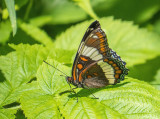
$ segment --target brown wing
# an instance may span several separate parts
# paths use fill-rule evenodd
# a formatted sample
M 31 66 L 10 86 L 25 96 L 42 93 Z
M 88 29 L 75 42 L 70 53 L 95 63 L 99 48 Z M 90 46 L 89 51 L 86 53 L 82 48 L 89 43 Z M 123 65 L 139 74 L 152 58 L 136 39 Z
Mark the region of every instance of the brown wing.
M 72 74 L 73 78 L 75 81 L 75 83 L 79 82 L 79 75 L 83 69 L 89 65 L 90 64 L 97 61 L 97 60 L 102 59 L 103 59 L 103 57 L 109 56 L 110 49 L 109 49 L 106 36 L 103 30 L 102 30 L 98 21 L 96 21 L 92 23 L 87 30 L 81 42 L 77 53 L 75 58 L 72 70 Z
M 94 88 L 99 88 L 107 85 L 116 84 L 119 78 L 120 79 L 124 74 L 125 76 L 126 70 L 120 68 L 122 67 L 118 66 L 116 62 L 114 60 L 116 59 L 109 58 L 105 58 L 107 59 L 103 59 L 93 63 L 87 66 L 80 74 L 79 82 L 80 81 L 81 81 L 83 86 L 83 87 L 87 86 L 85 87 Z M 80 79 L 82 78 L 83 79 L 82 82 Z
M 102 30 L 98 21 L 94 21 L 87 30 L 82 40 L 77 53 L 75 59 L 72 70 L 72 74 L 74 81 L 73 83 L 77 85 L 79 84 L 84 85 L 91 87 L 101 87 L 105 85 L 114 84 L 124 79 L 124 75 L 128 73 L 128 69 L 126 68 L 125 67 L 125 62 L 122 61 L 118 55 L 114 51 L 110 49 L 108 45 L 106 36 L 103 30 Z M 90 80 L 94 81 L 91 83 L 97 84 L 97 86 L 96 86 L 89 84 Z M 101 84 L 99 84 L 95 82 L 99 82 Z M 93 75 L 96 74 L 98 75 Z

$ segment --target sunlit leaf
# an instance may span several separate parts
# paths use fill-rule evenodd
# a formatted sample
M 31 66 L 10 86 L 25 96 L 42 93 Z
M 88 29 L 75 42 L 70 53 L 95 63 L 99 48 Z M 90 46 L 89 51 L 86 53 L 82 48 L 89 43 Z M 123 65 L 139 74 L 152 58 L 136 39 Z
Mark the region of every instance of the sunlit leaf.
M 0 93 L 1 91 L 0 99 L 1 97 L 0 104 L 1 106 L 12 103 L 18 100 L 20 96 L 21 93 L 25 91 L 23 90 L 27 90 L 31 89 L 29 87 L 31 86 L 24 85 L 27 83 L 36 76 L 36 73 L 39 66 L 43 61 L 43 57 L 44 59 L 46 56 L 45 54 L 42 46 L 38 45 L 30 46 L 21 44 L 17 46 L 15 45 L 9 45 L 13 48 L 16 49 L 16 53 L 15 51 L 10 53 L 5 56 L 0 56 L 0 68 L 2 72 L 4 75 L 5 79 L 2 80 L 4 81 L 0 83 Z M 36 84 L 35 87 L 37 87 Z
M 0 109 L 0 118 L 3 119 L 15 119 L 15 115 L 13 114 L 15 114 L 17 110 L 15 109 Z
M 91 6 L 90 1 L 91 0 L 72 0 L 74 1 L 84 10 L 93 18 L 96 19 L 98 18 L 94 12 Z
M 40 86 L 46 93 L 51 95 L 55 93 L 55 92 L 59 92 L 65 90 L 66 88 L 64 87 L 68 87 L 69 88 L 67 83 L 65 82 L 67 81 L 63 79 L 65 78 L 59 75 L 61 75 L 70 74 L 70 71 L 68 67 L 66 67 L 63 65 L 55 61 L 53 62 L 55 63 L 50 62 L 53 60 L 49 59 L 51 60 L 47 60 L 48 63 L 54 66 L 60 70 L 61 71 L 65 73 L 66 74 L 64 74 L 60 72 L 56 69 L 50 66 L 45 63 L 43 63 L 43 64 L 38 70 L 37 74 L 37 78 L 39 82 Z
M 9 13 L 10 19 L 12 26 L 13 32 L 13 36 L 16 34 L 17 28 L 16 15 L 14 3 L 14 0 L 5 0 L 6 5 Z
M 39 16 L 41 17 L 32 18 L 30 21 L 31 24 L 35 26 L 38 26 L 39 27 L 51 22 L 52 21 L 52 17 L 50 16 Z
M 68 119 L 73 118 L 106 118 L 110 119 L 117 118 L 149 118 L 153 117 L 158 119 L 160 112 L 160 92 L 150 85 L 142 81 L 137 80 L 129 77 L 117 85 L 113 85 L 107 86 L 103 88 L 97 89 L 89 89 L 92 91 L 88 91 L 88 89 L 76 89 L 77 95 L 73 93 L 71 95 L 69 91 L 70 89 L 66 81 L 61 77 L 60 79 L 60 72 L 55 69 L 53 69 L 45 64 L 43 64 L 39 69 L 37 74 L 38 80 L 42 89 L 43 90 L 31 90 L 24 93 L 21 99 L 22 108 L 25 114 L 29 118 L 42 118 L 46 116 L 48 118 L 60 118 L 60 112 L 63 117 Z M 47 61 L 64 72 L 68 74 L 69 71 L 64 66 L 59 63 L 53 60 L 49 59 Z M 100 99 L 95 99 L 91 93 L 92 92 L 94 95 Z M 77 101 L 77 97 L 78 95 L 78 103 Z
M 4 44 L 6 41 L 7 43 L 7 41 L 9 38 L 11 31 L 12 31 L 10 22 L 8 21 L 4 21 L 6 22 L 1 22 L 0 25 L 0 43 Z
M 45 32 L 39 28 L 35 26 L 30 24 L 22 23 L 20 26 L 20 28 L 26 32 L 26 33 L 32 37 L 37 41 L 45 45 L 46 45 L 49 44 L 47 45 L 52 44 L 52 39 L 45 33 L 47 32 Z
M 42 1 L 43 12 L 42 15 L 48 15 L 52 17 L 52 21 L 49 23 L 56 24 L 64 24 L 73 23 L 83 20 L 87 18 L 87 14 L 80 8 L 78 7 L 71 1 L 64 0 L 60 1 L 52 0 L 53 1 L 49 0 L 44 0 L 46 1 Z
M 160 55 L 160 50 L 159 48 L 160 44 L 160 40 L 159 42 L 160 37 L 156 34 L 149 32 L 145 29 L 141 29 L 134 25 L 130 22 L 125 21 L 123 22 L 120 20 L 113 20 L 112 16 L 107 18 L 102 18 L 100 21 L 101 26 L 104 31 L 105 31 L 108 38 L 109 46 L 115 51 L 126 61 L 128 66 L 132 66 L 136 64 L 140 64 L 145 62 L 146 60 L 154 58 L 159 55 Z M 71 29 L 66 30 L 66 32 L 57 37 L 57 39 L 55 42 L 55 47 L 60 48 L 73 50 L 74 49 L 76 53 L 76 51 L 83 36 L 87 28 L 93 21 L 92 19 L 91 21 L 85 22 L 82 23 L 70 28 Z

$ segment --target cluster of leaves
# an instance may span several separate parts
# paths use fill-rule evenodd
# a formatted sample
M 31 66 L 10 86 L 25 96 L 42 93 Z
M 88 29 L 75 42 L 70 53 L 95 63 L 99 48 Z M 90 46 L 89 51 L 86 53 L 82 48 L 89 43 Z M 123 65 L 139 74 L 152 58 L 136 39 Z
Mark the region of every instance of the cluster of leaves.
M 0 13 L 3 20 L 0 24 L 0 98 L 0 118 L 5 119 L 22 119 L 27 118 L 31 119 L 40 118 L 40 119 L 47 118 L 66 118 L 70 119 L 75 118 L 107 118 L 111 119 L 124 118 L 151 118 L 158 119 L 160 116 L 160 93 L 159 88 L 160 80 L 160 48 L 159 50 L 160 42 L 160 17 L 157 17 L 159 13 L 160 7 L 157 0 L 147 1 L 129 0 L 131 1 L 105 0 L 75 0 L 71 1 L 61 0 L 63 1 L 55 0 L 15 0 L 15 5 L 13 0 L 0 1 L 4 4 L 0 5 Z M 45 60 L 65 73 L 70 76 L 71 74 L 72 64 L 80 42 L 87 28 L 94 19 L 89 20 L 89 16 L 100 21 L 102 27 L 106 33 L 108 38 L 109 46 L 120 55 L 123 60 L 127 62 L 127 66 L 130 70 L 128 77 L 123 81 L 117 85 L 113 85 L 98 89 L 91 89 L 91 92 L 100 99 L 95 99 L 87 89 L 76 89 L 77 95 L 71 92 L 69 86 L 64 77 L 60 76 L 61 73 L 42 61 Z M 17 20 L 16 20 L 14 8 L 17 10 Z M 11 23 L 7 19 L 10 15 Z M 144 27 L 139 29 L 138 25 Z M 12 30 L 15 37 L 12 36 Z M 115 17 L 107 17 L 110 15 Z M 133 23 L 139 24 L 135 26 Z

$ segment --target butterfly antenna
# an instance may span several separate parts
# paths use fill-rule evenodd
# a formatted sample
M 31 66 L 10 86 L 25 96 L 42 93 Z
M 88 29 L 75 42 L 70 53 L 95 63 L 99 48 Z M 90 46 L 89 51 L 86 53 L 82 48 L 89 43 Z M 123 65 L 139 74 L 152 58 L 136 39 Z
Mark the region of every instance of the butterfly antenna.
M 61 75 L 62 76 L 66 75 L 65 76 L 66 78 L 67 75 L 66 74 L 57 68 L 47 62 L 43 60 L 43 62 L 44 62 L 57 70 L 63 74 L 65 75 Z

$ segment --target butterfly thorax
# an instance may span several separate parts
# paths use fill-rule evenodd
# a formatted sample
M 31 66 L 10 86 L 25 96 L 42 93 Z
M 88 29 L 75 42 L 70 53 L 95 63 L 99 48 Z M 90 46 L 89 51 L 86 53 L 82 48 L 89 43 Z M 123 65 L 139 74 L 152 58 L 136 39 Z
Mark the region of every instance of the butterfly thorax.
M 76 79 L 75 81 L 73 77 L 66 77 L 67 82 L 77 87 L 84 88 L 82 83 L 78 82 L 77 81 Z
M 77 86 L 77 84 L 73 78 L 74 77 L 66 77 L 67 82 L 74 85 L 75 86 Z
M 66 77 L 66 81 L 69 83 L 72 83 L 72 79 L 73 81 L 72 77 Z

